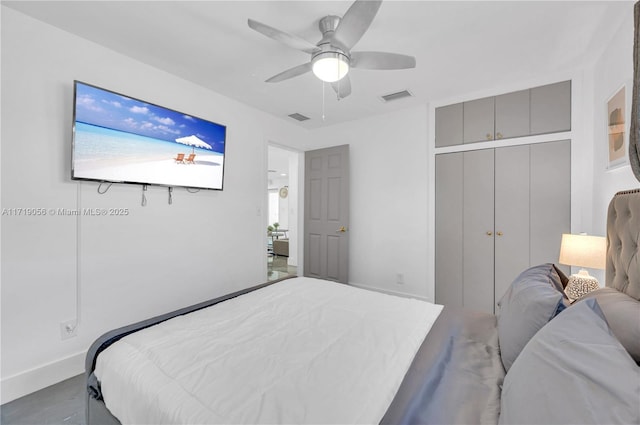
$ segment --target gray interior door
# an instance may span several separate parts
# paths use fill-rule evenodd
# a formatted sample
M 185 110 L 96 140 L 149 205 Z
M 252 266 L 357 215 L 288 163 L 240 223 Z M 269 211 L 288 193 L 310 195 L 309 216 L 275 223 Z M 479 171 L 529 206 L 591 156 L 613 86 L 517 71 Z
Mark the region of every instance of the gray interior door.
M 335 147 L 305 152 L 305 199 L 304 242 L 304 276 L 328 279 L 344 283 L 348 283 L 349 197 L 349 145 L 343 145 Z

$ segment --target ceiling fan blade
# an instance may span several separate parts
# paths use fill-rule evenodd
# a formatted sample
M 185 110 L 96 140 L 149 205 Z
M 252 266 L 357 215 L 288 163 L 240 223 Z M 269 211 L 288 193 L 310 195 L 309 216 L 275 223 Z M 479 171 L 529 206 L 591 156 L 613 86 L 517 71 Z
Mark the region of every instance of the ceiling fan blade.
M 347 11 L 342 18 L 333 36 L 332 43 L 343 50 L 348 51 L 356 44 L 367 30 L 376 15 L 381 4 L 382 0 L 356 0 Z
M 352 52 L 350 56 L 350 66 L 354 68 L 382 70 L 390 70 L 415 68 L 416 64 L 416 60 L 415 57 L 401 54 L 382 52 Z
M 309 62 L 289 69 L 282 72 L 266 80 L 266 81 L 271 83 L 278 82 L 292 78 L 301 75 L 310 71 L 311 69 L 311 63 Z
M 297 36 L 287 33 L 254 20 L 248 18 L 248 23 L 249 27 L 268 37 L 280 42 L 292 48 L 311 54 L 320 50 L 317 46 Z
M 331 83 L 332 87 L 338 96 L 338 101 L 350 95 L 351 93 L 351 86 L 350 79 L 348 75 L 339 80 Z

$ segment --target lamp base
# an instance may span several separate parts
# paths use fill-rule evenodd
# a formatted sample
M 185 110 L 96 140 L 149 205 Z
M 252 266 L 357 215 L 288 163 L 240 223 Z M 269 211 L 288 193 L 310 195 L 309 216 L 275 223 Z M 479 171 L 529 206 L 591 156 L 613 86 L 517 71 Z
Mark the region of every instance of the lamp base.
M 569 277 L 568 283 L 565 289 L 565 293 L 572 302 L 592 291 L 599 289 L 599 284 L 597 279 L 589 275 L 587 271 L 583 269 L 578 274 L 574 274 Z

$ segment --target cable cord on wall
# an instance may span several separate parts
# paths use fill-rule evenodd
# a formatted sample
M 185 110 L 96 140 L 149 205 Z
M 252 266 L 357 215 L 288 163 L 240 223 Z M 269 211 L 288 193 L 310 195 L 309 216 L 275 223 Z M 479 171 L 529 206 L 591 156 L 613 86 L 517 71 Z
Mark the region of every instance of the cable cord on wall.
M 172 203 L 172 197 L 173 187 L 168 187 L 168 204 L 171 205 Z
M 100 194 L 104 194 L 109 190 L 113 183 L 108 183 L 106 189 L 102 190 L 101 188 L 104 183 L 100 183 L 97 189 L 97 192 Z
M 146 184 L 142 186 L 142 199 L 141 204 L 143 207 L 147 205 L 146 193 L 147 189 L 147 185 Z
M 75 281 L 76 313 L 75 311 L 76 319 L 76 328 L 80 326 L 82 316 L 81 313 L 81 255 L 82 251 L 81 242 L 81 230 L 82 226 L 81 220 L 82 214 L 76 214 L 76 277 Z M 77 182 L 76 211 L 80 211 L 82 205 L 81 198 L 81 182 Z

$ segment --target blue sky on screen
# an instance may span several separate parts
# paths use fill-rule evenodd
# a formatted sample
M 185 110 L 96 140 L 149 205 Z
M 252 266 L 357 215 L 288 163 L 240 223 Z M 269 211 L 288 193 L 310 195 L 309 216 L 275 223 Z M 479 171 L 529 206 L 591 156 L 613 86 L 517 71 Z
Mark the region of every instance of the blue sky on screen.
M 225 132 L 225 127 L 199 118 L 134 99 L 115 93 L 77 82 L 76 87 L 76 121 L 167 141 L 174 142 L 178 138 L 194 135 L 211 146 L 214 151 L 224 154 Z

